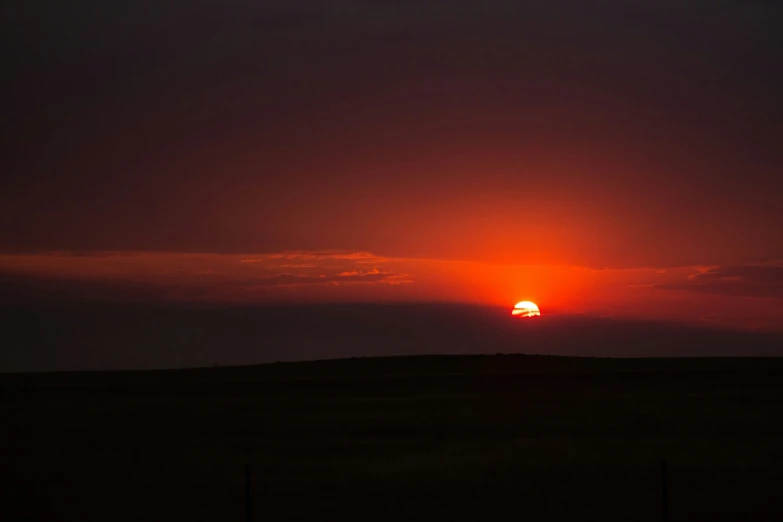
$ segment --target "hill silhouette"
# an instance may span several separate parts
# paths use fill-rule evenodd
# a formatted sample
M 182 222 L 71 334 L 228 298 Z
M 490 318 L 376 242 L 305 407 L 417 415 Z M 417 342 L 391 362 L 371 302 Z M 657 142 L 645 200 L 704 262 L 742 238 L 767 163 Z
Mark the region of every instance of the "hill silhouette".
M 256 520 L 301 520 L 325 516 L 346 520 L 661 520 L 661 458 L 667 461 L 671 520 L 778 520 L 783 514 L 778 495 L 783 462 L 779 444 L 783 431 L 779 410 L 783 402 L 783 358 L 612 359 L 519 355 L 436 356 L 367 358 L 180 370 L 14 374 L 0 375 L 3 396 L 2 475 L 9 487 L 0 515 L 7 520 L 44 520 L 56 516 L 85 520 L 244 520 L 244 468 L 249 462 L 252 472 L 251 492 Z

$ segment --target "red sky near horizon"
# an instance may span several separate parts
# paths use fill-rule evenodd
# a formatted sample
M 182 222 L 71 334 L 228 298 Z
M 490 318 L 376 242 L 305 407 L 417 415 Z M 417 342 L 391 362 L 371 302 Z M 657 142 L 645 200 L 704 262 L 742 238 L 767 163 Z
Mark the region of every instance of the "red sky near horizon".
M 64 295 L 218 303 L 389 301 L 445 301 L 511 305 L 520 300 L 534 300 L 543 310 L 717 323 L 740 328 L 783 330 L 783 135 L 781 6 L 660 2 L 595 4 L 566 0 L 527 5 L 501 1 L 485 3 L 349 2 L 332 5 L 311 1 L 254 5 L 236 0 L 193 3 L 175 0 L 150 8 L 78 2 L 41 11 L 21 0 L 10 3 L 3 57 L 12 78 L 6 99 L 0 204 L 0 273 L 14 295 L 54 290 Z
M 509 307 L 521 299 L 537 302 L 543 313 L 582 313 L 587 315 L 662 320 L 755 330 L 780 330 L 783 317 L 783 302 L 778 296 L 779 287 L 771 282 L 783 268 L 779 262 L 729 267 L 709 266 L 662 268 L 597 269 L 564 265 L 521 265 L 419 258 L 386 258 L 366 252 L 288 252 L 251 255 L 223 254 L 116 252 L 0 255 L 0 273 L 15 275 L 17 296 L 34 296 L 47 300 L 54 296 L 127 302 L 156 302 L 237 305 L 278 303 L 297 304 L 340 302 L 450 302 Z

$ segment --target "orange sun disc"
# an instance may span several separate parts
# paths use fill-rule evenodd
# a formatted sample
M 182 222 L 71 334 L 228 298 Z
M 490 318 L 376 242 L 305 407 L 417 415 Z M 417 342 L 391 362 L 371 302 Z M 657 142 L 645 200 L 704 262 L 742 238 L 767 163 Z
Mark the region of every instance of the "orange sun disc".
M 528 301 L 522 301 L 517 303 L 512 310 L 512 315 L 520 317 L 528 317 L 541 316 L 540 311 L 538 307 L 535 303 Z

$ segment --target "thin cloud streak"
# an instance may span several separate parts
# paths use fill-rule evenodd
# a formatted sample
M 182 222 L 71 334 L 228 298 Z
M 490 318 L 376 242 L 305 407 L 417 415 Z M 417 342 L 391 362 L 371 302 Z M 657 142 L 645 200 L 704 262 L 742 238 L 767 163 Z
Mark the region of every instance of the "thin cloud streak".
M 759 297 L 783 299 L 783 265 L 768 264 L 764 265 L 725 266 L 701 268 L 696 273 L 689 275 L 686 281 L 667 284 L 657 285 L 657 288 L 664 290 L 681 290 L 685 291 L 720 295 L 728 297 Z

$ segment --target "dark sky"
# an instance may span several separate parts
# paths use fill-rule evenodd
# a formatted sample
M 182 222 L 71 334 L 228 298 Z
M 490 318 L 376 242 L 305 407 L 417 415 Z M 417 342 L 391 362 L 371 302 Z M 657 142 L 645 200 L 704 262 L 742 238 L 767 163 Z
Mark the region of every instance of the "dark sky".
M 103 269 L 59 267 L 55 253 L 70 252 L 96 263 L 110 252 L 149 256 L 122 277 L 179 262 L 190 271 L 190 254 L 215 256 L 232 263 L 249 254 L 326 256 L 300 274 L 286 264 L 263 276 L 287 286 L 294 277 L 303 286 L 354 272 L 364 283 L 407 282 L 406 299 L 502 301 L 532 297 L 577 306 L 545 281 L 563 282 L 565 277 L 515 277 L 522 282 L 511 290 L 507 266 L 570 267 L 581 300 L 607 277 L 626 290 L 601 291 L 618 311 L 631 288 L 646 288 L 664 303 L 679 302 L 690 310 L 696 298 L 728 313 L 738 295 L 755 299 L 752 309 L 770 311 L 772 324 L 782 320 L 783 204 L 783 4 L 771 1 L 452 1 L 278 2 L 170 0 L 40 2 L 8 0 L 2 6 L 3 136 L 0 193 L 2 270 L 49 277 L 94 277 Z M 406 266 L 322 267 L 336 252 L 365 253 L 373 259 L 482 264 L 481 270 L 455 269 L 451 282 L 432 282 L 441 269 Z M 676 279 L 655 280 L 635 275 L 638 270 L 679 272 Z M 342 298 L 319 287 L 319 300 Z M 247 278 L 236 274 L 231 284 L 246 284 Z

